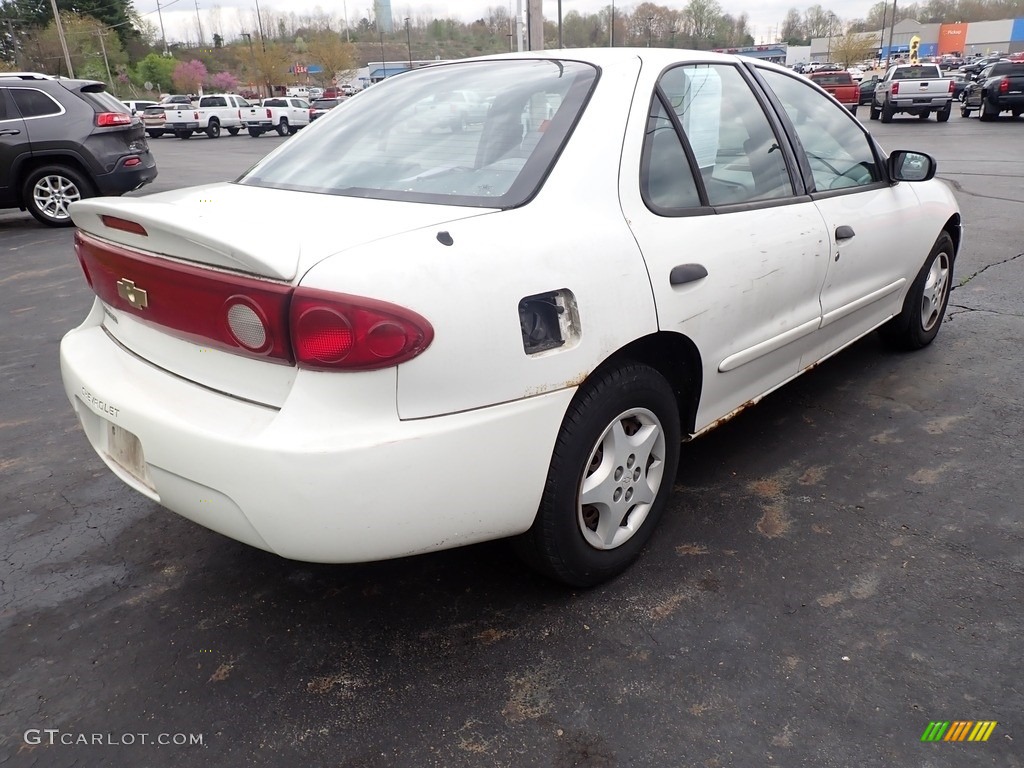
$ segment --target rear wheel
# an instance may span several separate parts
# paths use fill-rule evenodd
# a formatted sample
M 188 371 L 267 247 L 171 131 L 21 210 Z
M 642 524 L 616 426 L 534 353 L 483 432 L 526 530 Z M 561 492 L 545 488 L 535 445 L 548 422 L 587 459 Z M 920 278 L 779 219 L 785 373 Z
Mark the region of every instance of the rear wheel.
M 22 189 L 22 202 L 35 219 L 46 225 L 56 227 L 71 227 L 73 223 L 68 212 L 68 207 L 71 203 L 95 195 L 92 185 L 78 170 L 66 166 L 48 165 L 39 168 L 31 172 L 26 179 Z
M 219 121 L 215 118 L 212 118 L 205 132 L 210 139 L 214 139 L 219 138 L 221 130 Z
M 228 133 L 232 136 L 236 136 L 240 132 L 240 128 L 237 127 L 227 128 Z
M 882 105 L 881 114 L 881 122 L 890 124 L 895 114 L 895 110 L 889 102 Z
M 936 112 L 936 120 L 939 122 L 947 122 L 949 119 L 951 114 L 952 106 L 951 101 L 947 106 L 940 110 Z
M 930 344 L 937 334 L 946 310 L 953 276 L 954 254 L 953 242 L 948 232 L 943 232 L 938 238 L 925 263 L 918 274 L 907 295 L 901 312 L 880 329 L 881 336 L 891 345 L 900 349 L 915 350 Z
M 996 119 L 997 114 L 990 106 L 986 95 L 983 94 L 980 105 L 979 114 L 979 119 L 982 121 L 992 121 Z
M 164 131 L 157 131 L 147 131 L 147 134 L 150 138 L 155 139 L 162 137 Z
M 248 128 L 248 134 L 253 138 L 257 138 L 262 135 L 262 131 L 258 129 L 254 128 Z
M 289 130 L 289 123 L 287 118 L 282 118 L 277 127 L 277 131 L 279 135 L 283 137 L 288 134 Z
M 658 523 L 674 484 L 680 449 L 680 423 L 676 396 L 668 382 L 652 367 L 632 362 L 594 375 L 580 389 L 566 413 L 554 448 L 540 507 L 532 528 L 515 541 L 516 549 L 530 565 L 552 578 L 573 586 L 590 587 L 618 575 L 638 556 Z

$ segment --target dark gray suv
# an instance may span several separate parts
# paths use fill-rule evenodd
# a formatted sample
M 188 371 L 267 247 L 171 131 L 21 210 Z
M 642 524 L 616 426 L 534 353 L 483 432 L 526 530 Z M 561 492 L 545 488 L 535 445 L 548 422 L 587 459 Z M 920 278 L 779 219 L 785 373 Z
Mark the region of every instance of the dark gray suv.
M 0 73 L 0 208 L 25 208 L 40 222 L 53 226 L 72 226 L 67 205 L 77 200 L 100 195 L 118 196 L 151 182 L 157 175 L 156 163 L 148 147 L 143 124 L 127 107 L 106 91 L 104 82 L 58 79 L 35 73 Z

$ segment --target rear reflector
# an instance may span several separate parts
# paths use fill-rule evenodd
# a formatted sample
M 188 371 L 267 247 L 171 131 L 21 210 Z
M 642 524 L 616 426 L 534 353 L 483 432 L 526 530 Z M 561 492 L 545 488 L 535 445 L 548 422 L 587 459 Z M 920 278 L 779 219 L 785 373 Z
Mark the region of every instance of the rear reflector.
M 96 114 L 95 123 L 98 127 L 106 127 L 131 124 L 132 120 L 132 116 L 128 113 L 112 112 L 105 112 Z
M 143 321 L 164 327 L 169 333 L 230 352 L 316 370 L 371 370 L 393 367 L 422 353 L 433 341 L 434 331 L 427 319 L 406 308 L 378 300 L 273 282 L 143 254 L 78 231 L 75 235 L 75 250 L 90 286 L 103 302 Z M 106 227 L 146 235 L 140 224 L 112 216 L 101 216 Z

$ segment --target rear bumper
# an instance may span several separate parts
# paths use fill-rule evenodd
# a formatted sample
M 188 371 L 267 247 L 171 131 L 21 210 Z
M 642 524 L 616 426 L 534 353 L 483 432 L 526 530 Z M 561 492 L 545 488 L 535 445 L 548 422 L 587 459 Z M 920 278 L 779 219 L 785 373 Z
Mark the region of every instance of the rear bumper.
M 916 109 L 942 109 L 950 105 L 952 101 L 952 95 L 948 93 L 942 96 L 914 97 L 910 97 L 893 99 L 891 103 L 897 110 Z
M 95 451 L 122 480 L 160 504 L 204 526 L 247 544 L 293 559 L 317 562 L 356 562 L 392 558 L 519 534 L 532 524 L 540 499 L 556 434 L 574 390 L 565 390 L 469 412 L 403 422 L 396 417 L 394 369 L 363 374 L 300 372 L 281 410 L 243 401 L 200 387 L 147 364 L 111 340 L 100 325 L 103 310 L 97 303 L 84 325 L 66 334 L 61 344 L 61 371 L 66 392 Z M 132 473 L 112 457 L 112 424 L 138 437 L 144 471 Z
M 191 122 L 168 123 L 164 123 L 164 130 L 173 132 L 190 130 L 195 131 L 200 130 L 200 124 L 196 121 L 189 121 Z
M 158 175 L 155 159 L 150 151 L 136 155 L 128 156 L 120 159 L 112 172 L 94 177 L 100 195 L 111 196 L 118 196 L 139 188 L 153 181 Z M 142 162 L 138 165 L 127 167 L 123 164 L 131 157 L 138 157 Z

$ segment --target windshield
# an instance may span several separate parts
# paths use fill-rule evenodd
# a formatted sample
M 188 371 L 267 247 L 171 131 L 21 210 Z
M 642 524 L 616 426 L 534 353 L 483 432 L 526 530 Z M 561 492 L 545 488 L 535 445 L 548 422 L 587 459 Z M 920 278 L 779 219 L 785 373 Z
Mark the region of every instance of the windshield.
M 584 106 L 598 73 L 593 66 L 577 62 L 545 60 L 502 60 L 432 66 L 384 81 L 337 108 L 248 172 L 239 181 L 244 184 L 340 195 L 482 207 L 512 207 L 528 200 L 546 176 Z

